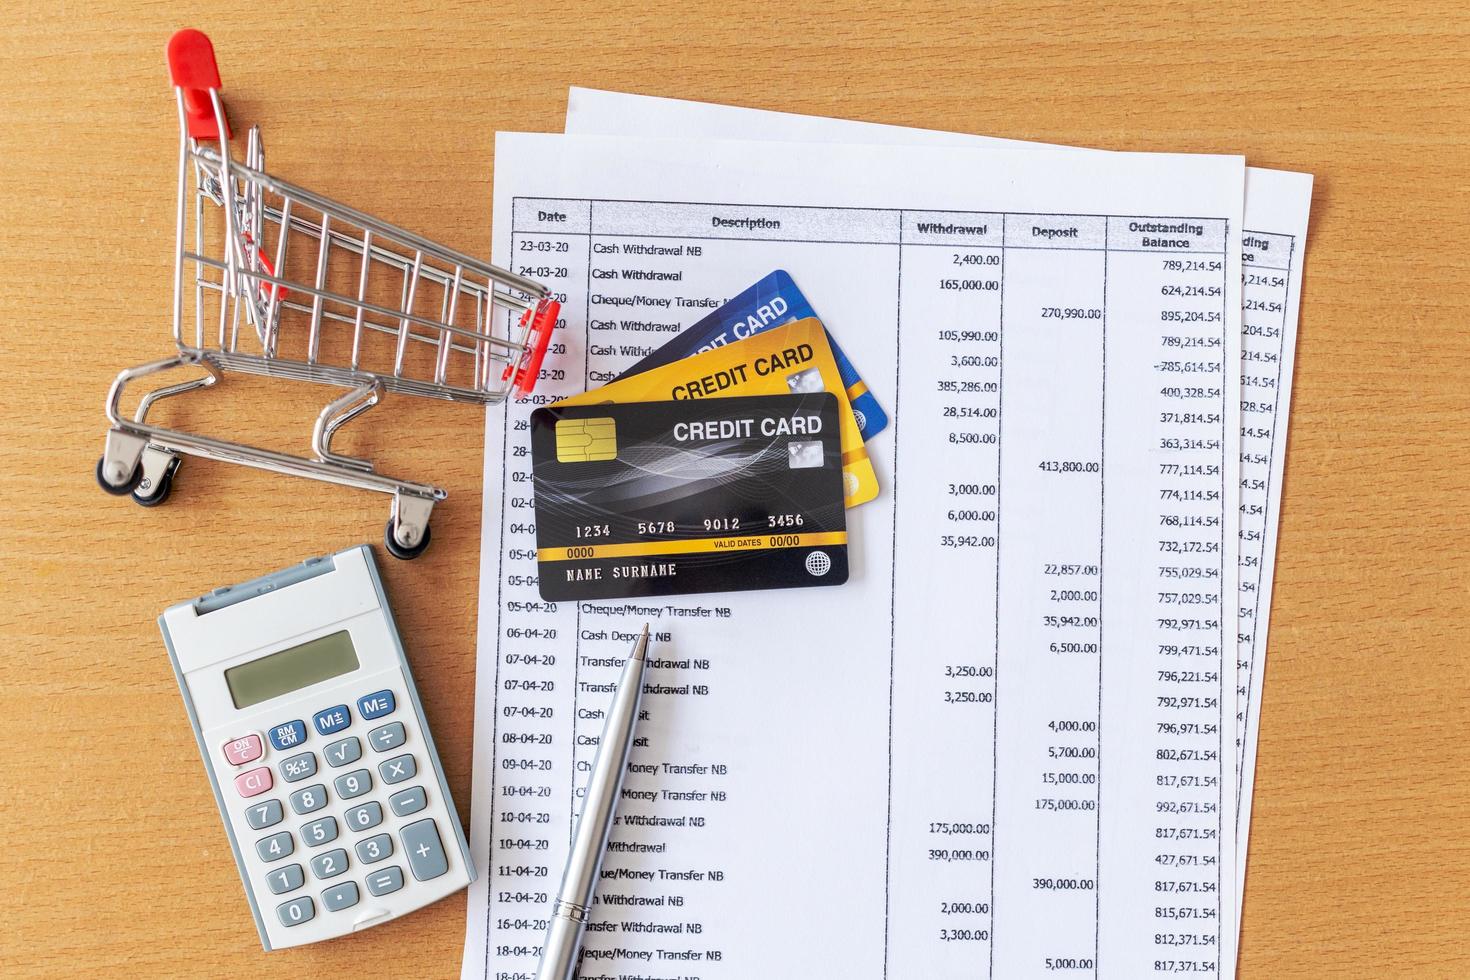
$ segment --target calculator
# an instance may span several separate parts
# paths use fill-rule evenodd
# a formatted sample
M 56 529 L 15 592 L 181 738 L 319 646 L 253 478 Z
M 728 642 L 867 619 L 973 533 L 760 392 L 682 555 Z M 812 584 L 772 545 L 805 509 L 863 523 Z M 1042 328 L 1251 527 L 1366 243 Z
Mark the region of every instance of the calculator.
M 159 619 L 163 634 L 262 943 L 267 950 L 297 946 L 354 932 L 411 912 L 467 886 L 476 877 L 460 821 L 453 805 L 371 551 L 362 545 L 172 606 Z

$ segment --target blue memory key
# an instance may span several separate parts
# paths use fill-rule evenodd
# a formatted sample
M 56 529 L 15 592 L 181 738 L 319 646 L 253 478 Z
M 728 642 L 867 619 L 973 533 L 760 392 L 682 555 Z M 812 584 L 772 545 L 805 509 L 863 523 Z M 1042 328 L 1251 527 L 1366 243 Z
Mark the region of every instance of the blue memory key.
M 358 699 L 357 705 L 359 716 L 366 720 L 371 720 L 392 713 L 396 707 L 394 693 L 390 690 L 382 690 Z
M 619 378 L 630 377 L 714 347 L 738 341 L 771 328 L 817 315 L 787 272 L 777 269 L 698 322 L 682 331 L 665 344 L 621 374 Z M 863 440 L 869 440 L 888 426 L 889 418 L 833 336 L 827 331 L 828 340 Z
M 301 743 L 306 738 L 306 729 L 304 723 L 300 719 L 278 725 L 270 729 L 270 740 L 274 748 L 278 750 L 285 750 Z
M 345 703 L 319 712 L 313 718 L 314 725 L 318 733 L 324 735 L 333 733 L 347 727 L 351 721 L 349 710 Z

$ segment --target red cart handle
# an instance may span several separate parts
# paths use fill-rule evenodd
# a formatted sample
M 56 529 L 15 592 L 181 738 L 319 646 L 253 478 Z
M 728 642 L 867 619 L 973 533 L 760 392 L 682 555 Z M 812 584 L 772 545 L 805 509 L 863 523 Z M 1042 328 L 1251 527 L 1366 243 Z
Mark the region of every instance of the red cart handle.
M 559 316 L 560 303 L 550 299 L 542 299 L 534 310 L 527 310 L 521 318 L 520 325 L 530 324 L 519 364 L 514 368 L 513 391 L 516 397 L 524 398 L 532 393 L 539 376 L 541 366 L 547 351 L 552 334 Z
M 188 132 L 194 139 L 221 139 L 209 90 L 219 90 L 222 86 L 212 43 L 203 32 L 193 29 L 184 29 L 174 33 L 165 48 L 171 83 L 182 91 Z M 227 141 L 231 135 L 227 118 L 223 138 Z

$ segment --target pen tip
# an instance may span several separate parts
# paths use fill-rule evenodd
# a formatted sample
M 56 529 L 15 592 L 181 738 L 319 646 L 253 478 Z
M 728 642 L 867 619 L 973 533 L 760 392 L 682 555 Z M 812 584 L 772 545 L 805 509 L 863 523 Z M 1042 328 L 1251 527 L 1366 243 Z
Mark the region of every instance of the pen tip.
M 650 636 L 650 631 L 649 624 L 645 623 L 641 634 L 635 643 L 634 647 L 629 657 L 630 660 L 641 660 L 646 658 L 646 650 Z

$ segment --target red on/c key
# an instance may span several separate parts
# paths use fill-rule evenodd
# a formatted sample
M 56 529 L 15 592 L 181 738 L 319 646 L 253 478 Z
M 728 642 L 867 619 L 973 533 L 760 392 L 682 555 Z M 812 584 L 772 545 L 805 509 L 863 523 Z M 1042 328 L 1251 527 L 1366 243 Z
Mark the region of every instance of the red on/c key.
M 258 735 L 252 734 L 232 740 L 224 745 L 224 752 L 228 761 L 233 765 L 237 766 L 246 764 L 260 758 L 263 752 L 263 747 L 261 739 Z

